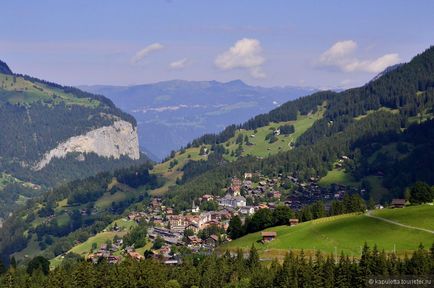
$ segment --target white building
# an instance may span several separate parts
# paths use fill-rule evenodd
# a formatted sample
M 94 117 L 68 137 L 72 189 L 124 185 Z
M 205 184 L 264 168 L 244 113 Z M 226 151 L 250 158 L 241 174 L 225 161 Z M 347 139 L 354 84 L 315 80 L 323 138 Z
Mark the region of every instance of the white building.
M 220 207 L 221 206 L 226 207 L 230 207 L 235 208 L 242 207 L 246 206 L 246 198 L 242 196 L 233 196 L 229 194 L 226 194 L 224 197 L 219 200 Z

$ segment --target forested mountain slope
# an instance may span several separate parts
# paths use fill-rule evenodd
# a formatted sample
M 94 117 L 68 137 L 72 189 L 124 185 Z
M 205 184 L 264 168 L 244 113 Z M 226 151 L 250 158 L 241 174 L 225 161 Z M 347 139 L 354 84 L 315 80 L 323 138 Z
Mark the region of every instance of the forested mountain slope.
M 188 169 L 189 173 L 184 173 L 181 186 L 173 186 L 169 191 L 169 196 L 176 205 L 187 205 L 201 193 L 219 194 L 231 175 L 240 175 L 245 172 L 258 171 L 270 175 L 281 173 L 288 174 L 304 179 L 312 177 L 322 177 L 335 167 L 335 163 L 343 156 L 349 157 L 342 168 L 354 176 L 360 186 L 369 190 L 369 176 L 379 176 L 380 185 L 385 186 L 388 191 L 387 195 L 367 195 L 377 197 L 377 201 L 389 199 L 395 196 L 402 196 L 406 187 L 415 181 L 420 180 L 434 184 L 431 149 L 432 141 L 427 137 L 423 138 L 422 134 L 429 135 L 433 129 L 433 121 L 434 93 L 434 48 L 432 47 L 410 61 L 361 87 L 347 90 L 339 93 L 328 91 L 316 93 L 284 104 L 269 113 L 259 115 L 239 126 L 233 125 L 226 128 L 222 133 L 206 135 L 195 140 L 187 146 L 187 154 L 189 147 L 210 147 L 214 156 L 202 161 L 190 162 L 180 169 Z M 321 118 L 295 140 L 294 148 L 263 159 L 245 156 L 229 163 L 224 159 L 228 152 L 228 141 L 242 130 L 256 129 L 284 121 L 292 121 L 303 115 L 310 115 L 318 110 L 322 106 L 325 110 Z M 398 153 L 386 154 L 388 162 L 380 162 L 385 153 L 381 149 L 387 146 L 400 147 Z M 246 149 L 245 143 L 240 146 L 242 150 Z M 415 134 L 420 136 L 409 136 Z
M 148 173 L 149 166 L 142 171 L 146 175 L 145 194 L 136 189 L 131 194 L 145 197 L 154 193 L 164 197 L 164 204 L 181 211 L 190 208 L 192 201 L 205 194 L 223 195 L 232 177 L 241 177 L 246 172 L 259 172 L 265 176 L 283 175 L 296 177 L 302 181 L 321 178 L 338 167 L 353 177 L 359 191 L 366 190 L 362 196 L 367 199 L 372 198 L 377 202 L 387 201 L 394 197 L 403 197 L 406 188 L 419 180 L 434 184 L 433 154 L 434 112 L 434 48 L 430 48 L 407 63 L 363 86 L 341 92 L 323 91 L 284 104 L 269 113 L 259 115 L 241 125 L 232 125 L 219 134 L 209 134 L 197 139 L 156 166 Z M 119 180 L 117 175 L 104 174 L 81 183 L 73 183 L 55 190 L 37 204 L 31 202 L 19 217 L 15 217 L 6 222 L 8 229 L 3 231 L 3 257 L 22 249 L 21 253 L 43 250 L 49 258 L 70 249 L 73 236 L 83 239 L 102 230 L 114 217 L 105 218 L 107 211 L 122 211 L 137 201 L 146 203 L 146 199 L 137 199 L 119 207 L 123 201 L 115 201 L 119 191 L 112 189 L 112 176 Z M 72 231 L 65 229 L 70 234 L 56 235 L 56 225 L 62 226 L 64 201 L 89 210 L 91 214 Z M 47 207 L 53 209 L 56 221 L 52 223 L 40 223 L 38 217 L 31 217 L 44 212 Z M 97 209 L 108 200 L 114 202 L 113 207 L 104 206 L 102 215 L 92 216 L 92 209 Z M 379 195 L 371 181 L 374 177 L 386 192 Z M 166 181 L 165 185 L 156 180 L 160 177 Z M 72 215 L 74 207 L 69 207 L 68 215 Z M 54 238 L 56 245 L 47 244 Z M 129 174 L 134 179 L 137 171 Z M 135 208 L 140 208 L 142 204 L 135 204 Z M 262 155 L 264 148 L 269 152 Z M 285 148 L 277 149 L 285 144 Z
M 42 189 L 79 178 L 90 176 L 99 172 L 132 165 L 140 159 L 136 123 L 134 118 L 118 109 L 111 101 L 101 96 L 94 95 L 71 87 L 66 87 L 27 76 L 13 73 L 6 63 L 0 61 L 0 170 L 1 174 L 0 197 L 2 205 L 0 217 L 4 216 L 16 202 L 32 196 Z
M 45 193 L 39 197 L 28 201 L 25 207 L 18 208 L 13 215 L 6 219 L 0 231 L 0 259 L 6 264 L 9 260 L 10 255 L 14 254 L 18 260 L 24 260 L 27 255 L 34 256 L 43 254 L 46 258 L 53 258 L 69 250 L 78 242 L 83 242 L 91 236 L 102 230 L 114 220 L 120 217 L 128 207 L 136 203 L 145 202 L 149 199 L 148 191 L 159 187 L 159 179 L 148 172 L 152 165 L 148 163 L 111 172 L 106 172 L 81 180 L 76 180 L 60 186 Z

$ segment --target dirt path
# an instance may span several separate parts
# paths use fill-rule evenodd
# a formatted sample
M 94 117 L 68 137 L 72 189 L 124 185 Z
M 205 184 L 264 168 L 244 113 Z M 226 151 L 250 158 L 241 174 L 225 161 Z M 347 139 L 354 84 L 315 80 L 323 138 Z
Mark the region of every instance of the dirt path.
M 404 224 L 388 219 L 377 216 L 372 215 L 372 210 L 369 210 L 365 215 L 365 216 L 373 218 L 386 222 L 399 226 L 410 229 L 418 230 L 434 234 L 434 231 L 432 230 L 416 227 Z

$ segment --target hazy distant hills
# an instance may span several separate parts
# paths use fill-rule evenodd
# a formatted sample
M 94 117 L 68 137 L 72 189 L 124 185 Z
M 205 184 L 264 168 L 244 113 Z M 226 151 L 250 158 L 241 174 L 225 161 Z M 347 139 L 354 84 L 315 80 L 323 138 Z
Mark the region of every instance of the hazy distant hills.
M 111 99 L 115 104 L 126 112 L 132 114 L 138 122 L 139 140 L 142 150 L 148 152 L 149 156 L 160 159 L 168 155 L 170 151 L 178 149 L 195 138 L 207 133 L 212 133 L 220 131 L 230 124 L 243 122 L 257 114 L 267 112 L 285 102 L 313 92 L 315 89 L 295 87 L 283 87 L 267 88 L 250 86 L 238 80 L 225 83 L 214 81 L 192 81 L 174 80 L 160 83 L 131 86 L 107 86 L 103 85 L 83 86 L 79 88 L 92 93 L 103 95 Z

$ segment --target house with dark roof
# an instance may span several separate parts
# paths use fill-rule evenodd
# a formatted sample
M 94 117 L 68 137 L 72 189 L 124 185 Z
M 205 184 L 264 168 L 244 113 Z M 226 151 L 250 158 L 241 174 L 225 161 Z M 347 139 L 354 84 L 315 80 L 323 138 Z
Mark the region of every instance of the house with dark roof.
M 271 231 L 265 231 L 261 233 L 262 238 L 262 242 L 264 243 L 269 242 L 273 240 L 277 237 L 277 232 Z
M 405 199 L 393 199 L 391 203 L 392 208 L 404 208 L 406 201 Z

